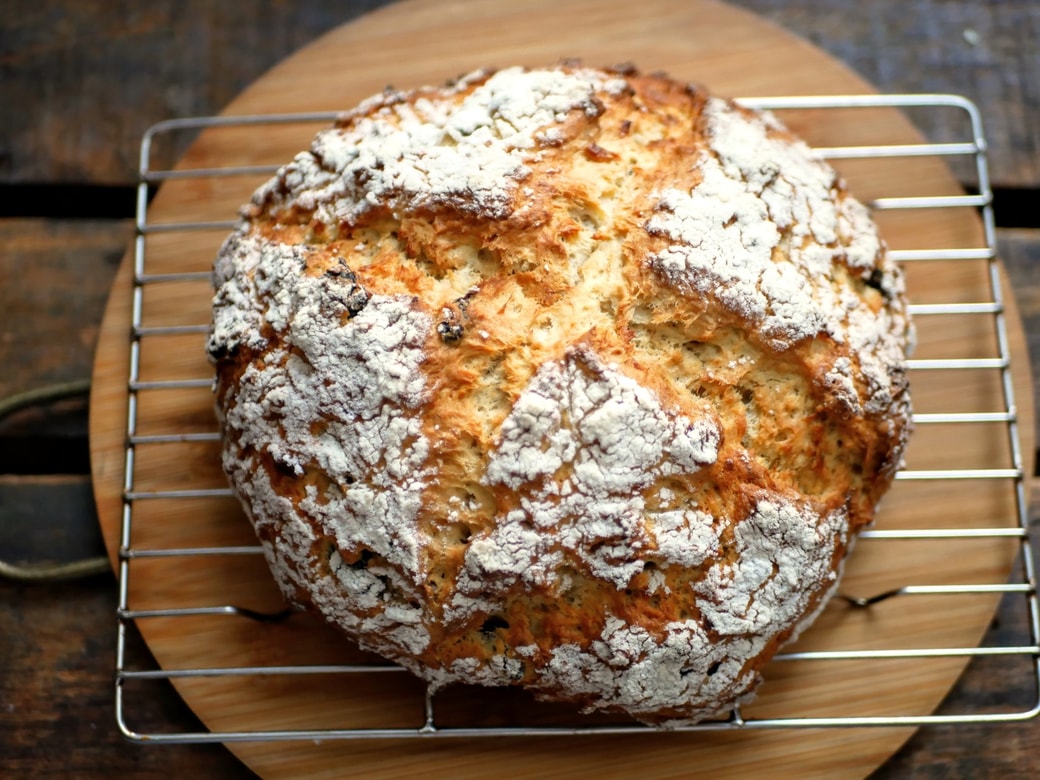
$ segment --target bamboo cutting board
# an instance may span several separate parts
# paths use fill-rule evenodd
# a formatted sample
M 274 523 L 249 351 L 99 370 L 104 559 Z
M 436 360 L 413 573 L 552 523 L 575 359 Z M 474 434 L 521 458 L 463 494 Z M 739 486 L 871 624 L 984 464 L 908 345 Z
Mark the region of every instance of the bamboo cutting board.
M 388 7 L 331 32 L 263 76 L 226 109 L 232 115 L 345 109 L 389 84 L 400 88 L 440 82 L 477 67 L 551 63 L 567 56 L 597 65 L 629 62 L 703 84 L 722 96 L 867 93 L 870 87 L 819 50 L 751 15 L 707 0 L 522 0 L 409 1 Z M 229 747 L 263 777 L 545 777 L 687 777 L 692 776 L 863 777 L 901 745 L 912 729 L 792 729 L 586 737 L 237 742 Z M 404 674 L 384 673 L 356 681 L 324 675 L 188 677 L 174 681 L 186 700 L 211 731 L 422 726 L 422 688 Z M 745 717 L 925 715 L 932 712 L 964 666 L 964 657 L 926 660 L 775 662 L 767 671 L 767 684 Z M 281 623 L 258 623 L 238 616 L 146 617 L 136 621 L 159 664 L 166 670 L 303 664 L 338 664 L 369 660 L 315 620 L 299 615 Z M 996 603 L 993 595 L 900 597 L 857 611 L 834 601 L 796 647 L 800 650 L 972 647 L 980 641 Z M 114 286 L 99 340 L 91 405 L 91 440 L 95 489 L 101 523 L 113 559 L 119 552 L 126 435 L 133 259 L 128 256 Z M 134 557 L 128 583 L 130 608 L 137 610 L 231 604 L 273 613 L 283 606 L 259 555 Z M 911 584 L 1003 583 L 1017 546 L 1000 538 L 966 541 L 859 542 L 842 591 L 864 597 Z M 143 326 L 175 328 L 141 337 L 140 378 L 143 382 L 209 377 L 201 333 L 176 328 L 207 322 L 210 291 L 207 281 L 191 277 L 142 288 Z M 1014 526 L 1015 491 L 1003 480 L 901 481 L 886 499 L 877 527 L 884 529 Z M 252 533 L 232 499 L 216 496 L 135 501 L 130 546 L 137 551 L 253 544 Z M 185 169 L 284 162 L 306 146 L 319 125 L 205 130 L 180 164 Z M 907 456 L 911 469 L 1010 467 L 1006 425 L 921 426 Z M 139 444 L 135 449 L 134 492 L 225 488 L 214 441 Z M 230 219 L 265 175 L 169 180 L 148 212 L 150 224 Z M 784 120 L 812 144 L 911 143 L 919 138 L 904 117 L 890 110 L 785 113 Z M 957 182 L 934 158 L 842 163 L 840 168 L 859 197 L 958 194 Z M 502 691 L 456 690 L 438 696 L 438 726 L 508 725 L 523 715 L 541 723 L 594 723 Z M 879 214 L 889 246 L 900 249 L 983 246 L 981 224 L 967 208 Z M 918 371 L 912 375 L 917 412 L 993 411 L 1004 407 L 998 372 Z M 164 436 L 215 430 L 208 387 L 141 390 L 137 395 L 137 436 Z M 920 358 L 993 357 L 997 339 L 991 318 L 938 316 L 919 319 Z M 910 292 L 915 303 L 978 301 L 988 294 L 986 262 L 923 262 L 908 267 Z M 207 271 L 226 229 L 151 233 L 145 240 L 148 274 Z M 1021 433 L 1030 438 L 1033 431 L 1023 335 L 1013 312 L 1009 318 Z

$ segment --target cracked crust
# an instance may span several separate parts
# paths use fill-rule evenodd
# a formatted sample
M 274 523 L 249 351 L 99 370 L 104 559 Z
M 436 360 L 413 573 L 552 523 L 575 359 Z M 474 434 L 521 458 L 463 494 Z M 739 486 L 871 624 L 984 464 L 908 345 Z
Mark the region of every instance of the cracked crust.
M 224 465 L 288 599 L 319 611 L 353 638 L 436 684 L 524 685 L 539 696 L 655 722 L 705 719 L 750 696 L 768 659 L 823 607 L 856 532 L 867 524 L 900 463 L 911 424 L 905 360 L 911 339 L 902 282 L 866 212 L 831 171 L 768 115 L 751 112 L 664 77 L 565 66 L 474 73 L 447 87 L 377 96 L 347 115 L 259 189 L 217 259 L 210 354 L 217 367 L 216 401 L 224 433 Z

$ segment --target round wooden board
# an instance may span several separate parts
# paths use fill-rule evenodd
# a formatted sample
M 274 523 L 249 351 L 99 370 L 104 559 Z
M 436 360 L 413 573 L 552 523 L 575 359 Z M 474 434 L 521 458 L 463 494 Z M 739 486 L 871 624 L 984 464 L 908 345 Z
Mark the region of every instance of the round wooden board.
M 227 114 L 340 110 L 385 87 L 441 82 L 478 66 L 549 63 L 576 56 L 591 64 L 636 63 L 643 71 L 663 70 L 729 96 L 864 93 L 871 87 L 810 45 L 747 13 L 711 1 L 527 0 L 521 2 L 413 0 L 386 8 L 329 33 L 261 78 L 228 107 Z M 236 742 L 229 747 L 263 777 L 398 777 L 423 775 L 481 779 L 491 773 L 516 777 L 687 777 L 692 774 L 863 777 L 900 746 L 912 729 L 885 727 L 566 737 Z M 212 731 L 422 726 L 422 688 L 404 674 L 383 674 L 357 682 L 322 676 L 244 676 L 178 679 L 178 691 Z M 748 717 L 928 715 L 955 681 L 965 658 L 912 661 L 775 662 Z M 163 669 L 343 662 L 364 658 L 337 635 L 304 615 L 271 625 L 228 616 L 140 618 L 138 626 Z M 858 611 L 834 602 L 798 644 L 797 650 L 975 646 L 993 613 L 995 597 L 901 597 Z M 102 527 L 114 561 L 120 546 L 133 270 L 129 255 L 114 285 L 99 340 L 91 405 L 91 441 L 95 490 Z M 1005 539 L 964 542 L 860 542 L 846 575 L 843 591 L 865 597 L 907 584 L 1002 583 L 1017 547 Z M 133 609 L 234 604 L 268 612 L 281 609 L 280 599 L 258 555 L 134 558 L 128 596 Z M 1007 481 L 899 482 L 884 504 L 878 528 L 1010 526 L 1016 523 L 1014 490 Z M 230 498 L 135 501 L 131 543 L 135 550 L 254 543 L 246 520 Z M 317 125 L 207 130 L 193 144 L 181 168 L 284 162 L 309 143 Z M 917 469 L 1009 466 L 1006 425 L 922 426 L 911 445 L 907 464 Z M 137 492 L 224 487 L 214 441 L 138 445 L 133 486 Z M 230 219 L 264 176 L 175 180 L 163 185 L 150 210 L 150 223 Z M 783 119 L 813 145 L 918 141 L 913 127 L 894 110 L 793 112 Z M 840 165 L 853 190 L 865 201 L 881 195 L 956 194 L 959 186 L 941 163 L 923 158 Z M 982 246 L 981 224 L 972 211 L 952 209 L 880 214 L 879 221 L 892 248 Z M 917 412 L 976 411 L 1004 408 L 998 372 L 922 371 L 912 375 Z M 442 725 L 503 725 L 522 715 L 540 722 L 587 722 L 504 691 L 461 690 L 437 698 Z M 142 436 L 215 430 L 209 390 L 201 389 L 139 391 L 136 432 Z M 985 262 L 930 262 L 907 268 L 914 302 L 976 301 L 988 294 Z M 992 318 L 932 317 L 919 321 L 920 357 L 986 357 L 995 354 Z M 143 381 L 210 376 L 199 333 L 144 336 L 139 362 Z M 209 284 L 192 279 L 144 286 L 144 325 L 192 325 L 208 321 Z M 207 271 L 225 230 L 150 234 L 146 241 L 148 273 Z M 1022 436 L 1033 432 L 1024 336 L 1013 311 L 1008 316 Z

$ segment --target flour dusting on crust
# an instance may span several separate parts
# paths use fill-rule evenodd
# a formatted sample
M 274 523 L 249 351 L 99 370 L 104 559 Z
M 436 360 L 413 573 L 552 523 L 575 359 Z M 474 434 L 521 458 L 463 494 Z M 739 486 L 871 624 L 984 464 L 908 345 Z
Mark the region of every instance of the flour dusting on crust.
M 592 99 L 596 91 L 619 92 L 626 83 L 594 72 L 532 71 L 515 68 L 499 71 L 456 102 L 448 103 L 420 93 L 415 100 L 393 92 L 384 99 L 370 101 L 350 117 L 343 129 L 320 133 L 309 152 L 300 153 L 276 181 L 286 190 L 275 202 L 317 212 L 316 217 L 327 225 L 351 224 L 371 209 L 414 210 L 447 202 L 466 211 L 498 218 L 506 216 L 516 184 L 531 174 L 524 152 L 538 146 L 537 133 L 564 119 L 574 108 L 594 116 L 600 109 Z M 273 189 L 261 188 L 256 201 L 272 196 Z M 462 87 L 472 82 L 472 78 L 461 81 Z
M 594 575 L 623 590 L 645 565 L 639 553 L 652 548 L 652 537 L 646 526 L 647 508 L 645 493 L 660 478 L 693 473 L 716 461 L 720 430 L 710 415 L 693 421 L 681 415 L 669 415 L 653 394 L 612 366 L 604 365 L 593 355 L 574 351 L 562 361 L 543 364 L 502 425 L 498 447 L 490 454 L 483 480 L 525 494 L 518 507 L 496 518 L 490 532 L 469 540 L 456 598 L 467 605 L 510 589 L 520 580 L 545 587 L 551 583 L 560 565 L 572 557 Z M 690 542 L 697 533 L 672 517 L 673 526 L 665 522 L 664 545 L 669 546 L 668 532 Z M 697 556 L 697 548 L 671 554 Z

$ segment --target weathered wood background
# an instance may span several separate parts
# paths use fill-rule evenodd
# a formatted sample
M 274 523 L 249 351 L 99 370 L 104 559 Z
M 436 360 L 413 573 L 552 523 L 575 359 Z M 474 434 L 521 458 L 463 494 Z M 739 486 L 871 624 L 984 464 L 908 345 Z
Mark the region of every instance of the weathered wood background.
M 144 128 L 161 119 L 216 113 L 238 92 L 277 62 L 318 35 L 384 3 L 377 0 L 186 0 L 118 1 L 6 0 L 0 8 L 0 366 L 0 397 L 54 383 L 87 377 L 107 287 L 130 238 L 138 144 Z M 806 38 L 844 62 L 886 92 L 953 92 L 976 101 L 986 122 L 1001 255 L 1011 275 L 1033 354 L 1034 377 L 1040 355 L 1040 4 L 1026 0 L 876 0 L 868 4 L 847 0 L 735 0 L 732 4 L 752 10 Z M 144 748 L 124 744 L 113 728 L 114 579 L 106 573 L 78 583 L 29 585 L 0 581 L 0 776 L 243 777 L 249 773 L 218 745 Z M 85 402 L 74 399 L 0 420 L 0 561 L 70 560 L 100 551 L 87 472 Z M 1022 778 L 1040 775 L 1040 723 L 1006 726 L 925 729 L 877 773 L 877 778 Z M 951 698 L 950 711 L 1009 695 L 1001 666 L 975 662 Z M 141 726 L 192 728 L 192 716 L 172 693 L 164 692 Z M 1005 611 L 993 631 L 1022 643 L 1019 610 Z M 958 130 L 934 119 L 921 128 L 932 140 L 949 140 Z M 170 164 L 182 150 L 170 147 L 159 158 Z

